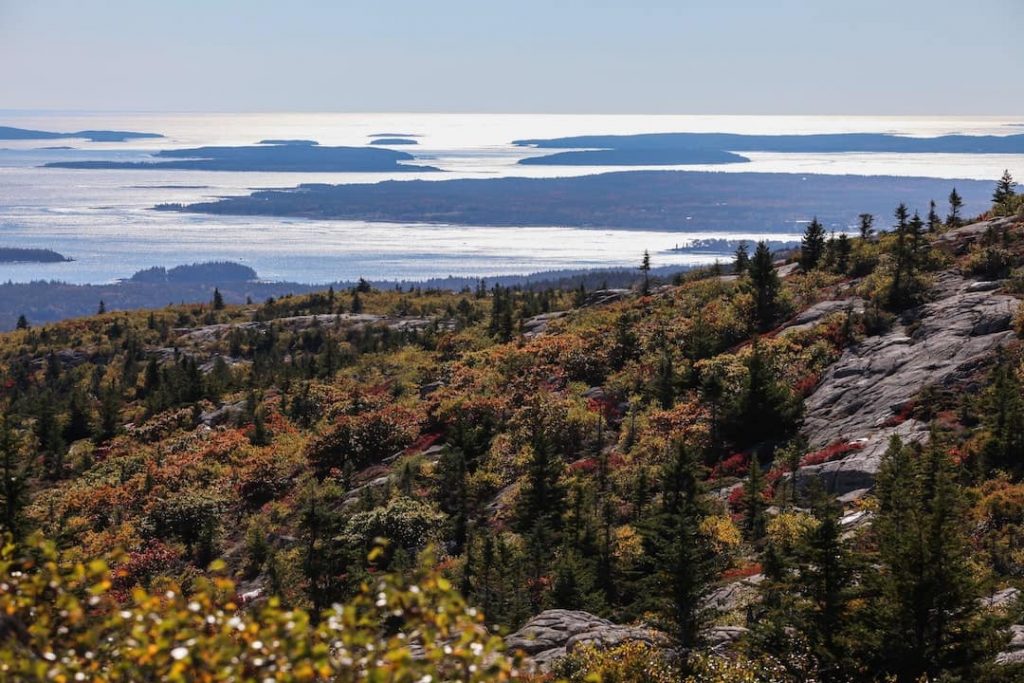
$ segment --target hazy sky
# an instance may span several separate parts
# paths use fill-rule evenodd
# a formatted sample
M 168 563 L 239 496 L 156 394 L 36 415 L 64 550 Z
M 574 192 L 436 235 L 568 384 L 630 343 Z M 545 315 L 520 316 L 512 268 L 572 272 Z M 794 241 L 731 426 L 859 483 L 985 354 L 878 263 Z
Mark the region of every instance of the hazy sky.
M 0 108 L 233 111 L 439 111 L 614 113 L 1024 114 L 1024 0 L 274 0 L 0 0 Z

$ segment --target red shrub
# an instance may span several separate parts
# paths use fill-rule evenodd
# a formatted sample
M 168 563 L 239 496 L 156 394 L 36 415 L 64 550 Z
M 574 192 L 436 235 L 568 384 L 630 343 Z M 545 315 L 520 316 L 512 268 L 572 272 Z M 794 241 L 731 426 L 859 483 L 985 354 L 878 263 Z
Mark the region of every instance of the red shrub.
M 733 581 L 753 576 L 762 572 L 763 570 L 761 563 L 755 562 L 728 569 L 722 573 L 721 578 L 727 581 Z
M 742 477 L 748 473 L 750 461 L 750 453 L 736 453 L 726 458 L 713 468 L 710 477 L 711 480 L 727 476 Z
M 802 458 L 800 465 L 805 466 L 816 465 L 840 459 L 848 455 L 853 452 L 860 450 L 864 447 L 864 443 L 859 441 L 852 442 L 838 441 L 818 451 L 808 454 Z

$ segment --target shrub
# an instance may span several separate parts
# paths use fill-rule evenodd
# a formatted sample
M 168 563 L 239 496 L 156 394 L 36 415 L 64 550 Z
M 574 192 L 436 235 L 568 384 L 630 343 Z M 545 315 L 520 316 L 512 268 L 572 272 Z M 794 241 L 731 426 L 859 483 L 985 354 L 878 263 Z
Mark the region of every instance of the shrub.
M 366 413 L 355 415 L 342 415 L 328 432 L 313 440 L 307 450 L 307 457 L 320 476 L 326 476 L 332 468 L 346 468 L 360 469 L 375 463 L 408 447 L 415 439 L 419 431 L 419 419 L 417 414 L 405 408 L 393 405 Z
M 143 681 L 330 681 L 334 682 L 452 680 L 476 682 L 516 680 L 517 660 L 504 654 L 502 639 L 489 633 L 479 612 L 467 606 L 446 579 L 430 568 L 433 559 L 425 556 L 408 581 L 389 574 L 361 586 L 355 597 L 325 612 L 315 627 L 306 611 L 284 609 L 275 598 L 242 611 L 239 606 L 232 581 L 218 577 L 197 580 L 190 595 L 174 587 L 155 595 L 136 587 L 128 604 L 118 604 L 111 593 L 112 575 L 103 562 L 67 563 L 51 543 L 34 536 L 22 547 L 6 541 L 0 553 L 0 610 L 6 626 L 0 636 L 0 676 L 5 680 L 100 680 L 116 683 Z

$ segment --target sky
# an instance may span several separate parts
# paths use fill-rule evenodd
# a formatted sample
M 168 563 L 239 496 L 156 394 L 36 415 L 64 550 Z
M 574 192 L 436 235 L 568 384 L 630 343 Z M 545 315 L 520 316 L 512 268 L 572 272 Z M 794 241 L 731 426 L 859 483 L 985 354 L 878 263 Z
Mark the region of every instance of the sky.
M 1024 0 L 422 0 L 0 0 L 0 109 L 165 111 L 443 112 L 580 113 L 958 115 L 1024 115 Z

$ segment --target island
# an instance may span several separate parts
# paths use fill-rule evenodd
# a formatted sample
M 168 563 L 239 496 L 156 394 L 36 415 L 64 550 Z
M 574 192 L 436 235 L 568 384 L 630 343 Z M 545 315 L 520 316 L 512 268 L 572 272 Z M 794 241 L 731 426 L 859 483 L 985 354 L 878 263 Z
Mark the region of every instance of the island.
M 395 137 L 383 137 L 374 139 L 368 144 L 375 145 L 417 145 L 419 144 L 417 140 L 409 138 Z
M 301 145 L 310 146 L 319 145 L 319 141 L 304 139 L 265 139 L 260 141 L 256 144 L 263 145 Z
M 688 149 L 666 148 L 664 149 L 618 149 L 570 151 L 537 157 L 524 158 L 517 162 L 521 165 L 617 166 L 668 165 L 713 165 L 750 162 L 748 158 L 729 152 L 711 149 Z
M 258 279 L 256 271 L 250 267 L 233 262 L 224 261 L 222 262 L 208 262 L 177 266 L 169 269 L 158 266 L 139 271 L 132 275 L 129 282 L 140 283 L 192 284 L 199 283 L 231 283 L 250 282 Z
M 93 142 L 122 142 L 133 139 L 147 139 L 161 138 L 165 136 L 158 134 L 122 131 L 102 130 L 87 130 L 65 133 L 44 131 L 0 126 L 0 140 L 42 140 L 69 139 L 73 138 L 86 139 Z
M 233 147 L 210 146 L 186 149 L 161 150 L 154 155 L 159 161 L 65 161 L 46 163 L 45 167 L 75 169 L 138 169 L 270 172 L 437 172 L 438 168 L 402 163 L 416 160 L 411 154 L 387 149 L 367 147 L 326 147 L 315 144 L 302 144 L 288 143 Z
M 816 216 L 830 227 L 840 229 L 856 224 L 860 212 L 875 213 L 883 223 L 900 201 L 926 213 L 929 200 L 943 201 L 954 185 L 965 201 L 964 214 L 978 213 L 989 207 L 990 182 L 903 177 L 760 173 L 735 173 L 652 170 L 615 172 L 568 178 L 510 178 L 396 181 L 346 185 L 304 184 L 292 189 L 260 190 L 249 195 L 187 205 L 167 204 L 155 207 L 162 210 L 234 215 L 255 215 L 409 223 L 429 223 L 484 226 L 560 226 L 584 228 L 689 231 L 710 230 L 803 232 L 804 222 Z
M 376 133 L 368 135 L 369 138 L 417 138 L 421 137 L 421 135 L 413 133 Z
M 69 262 L 74 260 L 49 249 L 21 248 L 4 248 L 0 247 L 0 263 L 46 263 Z
M 591 135 L 544 139 L 515 140 L 513 145 L 541 149 L 571 149 L 576 151 L 522 159 L 517 163 L 525 165 L 626 165 L 709 164 L 735 163 L 747 159 L 729 153 L 746 152 L 807 153 L 839 153 L 858 152 L 881 153 L 939 153 L 1024 154 L 1024 135 L 990 136 L 951 135 L 926 138 L 870 133 L 815 134 L 807 135 L 753 135 L 722 133 L 651 133 L 632 135 Z M 701 158 L 701 152 L 722 155 L 717 160 L 712 156 L 709 161 L 690 161 Z

